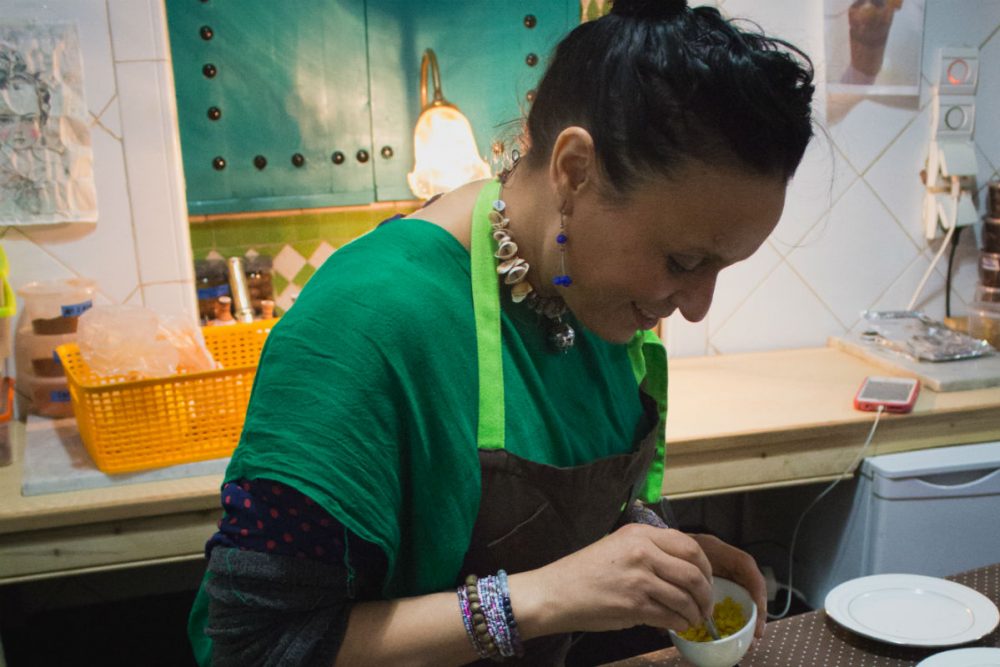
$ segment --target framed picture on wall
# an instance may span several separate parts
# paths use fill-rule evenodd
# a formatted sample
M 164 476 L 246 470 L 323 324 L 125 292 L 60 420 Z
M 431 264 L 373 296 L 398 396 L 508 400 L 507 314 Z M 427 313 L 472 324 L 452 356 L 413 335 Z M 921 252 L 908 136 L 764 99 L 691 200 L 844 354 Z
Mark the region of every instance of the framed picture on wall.
M 25 225 L 97 221 L 97 209 L 90 132 L 91 119 L 84 100 L 82 63 L 77 27 L 69 24 L 0 24 L 0 225 Z
M 829 94 L 913 96 L 919 95 L 921 71 L 921 56 L 925 0 L 825 0 L 824 8 L 826 71 L 827 90 Z

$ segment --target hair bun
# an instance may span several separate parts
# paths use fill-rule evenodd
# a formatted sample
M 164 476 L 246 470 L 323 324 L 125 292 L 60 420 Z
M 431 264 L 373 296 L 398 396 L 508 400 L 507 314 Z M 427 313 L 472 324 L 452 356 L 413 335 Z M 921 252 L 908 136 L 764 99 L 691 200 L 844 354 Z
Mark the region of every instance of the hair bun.
M 662 20 L 672 19 L 681 14 L 687 9 L 687 0 L 612 0 L 613 4 L 611 14 L 641 19 Z

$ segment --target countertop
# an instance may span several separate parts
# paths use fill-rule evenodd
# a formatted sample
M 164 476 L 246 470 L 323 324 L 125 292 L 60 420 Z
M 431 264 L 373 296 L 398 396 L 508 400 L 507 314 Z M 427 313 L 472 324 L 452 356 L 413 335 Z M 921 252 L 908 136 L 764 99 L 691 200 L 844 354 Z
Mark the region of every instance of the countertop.
M 833 348 L 808 349 L 680 359 L 671 362 L 664 494 L 678 498 L 812 482 L 842 476 L 866 437 L 873 415 L 853 410 L 852 398 L 866 375 L 888 375 L 885 370 Z M 219 516 L 218 504 L 219 474 L 27 497 L 21 495 L 24 436 L 23 427 L 14 426 L 14 463 L 0 469 L 0 583 L 49 576 L 198 557 Z M 912 415 L 884 415 L 871 447 L 873 454 L 1000 439 L 1000 389 L 996 388 L 944 393 L 923 390 Z

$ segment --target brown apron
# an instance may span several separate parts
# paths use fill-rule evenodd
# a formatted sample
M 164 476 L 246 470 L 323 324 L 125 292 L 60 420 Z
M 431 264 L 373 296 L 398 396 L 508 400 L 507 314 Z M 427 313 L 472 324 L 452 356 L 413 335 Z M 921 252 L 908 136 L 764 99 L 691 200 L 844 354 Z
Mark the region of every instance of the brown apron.
M 660 445 L 661 405 L 640 389 L 645 433 L 631 453 L 612 456 L 574 467 L 563 468 L 527 460 L 505 451 L 504 397 L 501 349 L 499 289 L 492 250 L 482 241 L 489 237 L 488 215 L 500 186 L 494 181 L 485 185 L 480 193 L 473 216 L 472 239 L 472 285 L 479 368 L 479 420 L 477 436 L 481 474 L 481 502 L 456 587 L 470 573 L 482 576 L 492 575 L 502 568 L 510 574 L 539 568 L 594 543 L 612 531 L 621 520 L 626 505 L 640 495 L 643 480 Z M 572 634 L 544 636 L 525 642 L 525 657 L 504 661 L 512 664 L 546 666 L 563 665 L 572 642 Z M 652 476 L 652 486 L 659 497 L 659 476 Z M 634 348 L 643 350 L 641 334 Z M 665 377 L 660 389 L 665 402 Z M 473 664 L 491 664 L 486 659 Z
M 605 458 L 577 467 L 563 468 L 532 462 L 501 450 L 479 450 L 482 479 L 482 499 L 459 581 L 468 574 L 489 575 L 503 568 L 510 574 L 538 568 L 585 547 L 612 532 L 621 519 L 625 505 L 635 497 L 635 489 L 643 477 L 654 455 L 658 414 L 654 401 L 642 393 L 645 414 L 653 425 L 634 452 Z M 542 637 L 526 641 L 524 658 L 506 660 L 505 664 L 551 666 L 562 665 L 571 644 L 571 635 L 563 634 Z M 475 664 L 491 664 L 488 659 Z

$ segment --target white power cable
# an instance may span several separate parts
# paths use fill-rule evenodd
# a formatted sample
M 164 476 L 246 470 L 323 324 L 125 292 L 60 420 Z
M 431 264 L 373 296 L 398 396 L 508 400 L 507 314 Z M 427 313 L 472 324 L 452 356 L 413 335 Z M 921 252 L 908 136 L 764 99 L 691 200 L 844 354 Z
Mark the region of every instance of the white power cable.
M 942 206 L 940 212 L 947 226 L 946 234 L 940 247 L 917 287 L 906 309 L 912 310 L 924 288 L 934 268 L 949 245 L 957 227 L 960 192 L 961 194 L 959 176 L 951 176 L 950 200 L 952 204 L 952 213 L 950 221 Z
M 885 407 L 880 405 L 877 409 L 874 421 L 864 444 L 854 459 L 841 475 L 826 487 L 805 509 L 800 516 L 795 526 L 789 550 L 787 585 L 784 585 L 788 592 L 785 607 L 779 614 L 767 614 L 768 619 L 780 619 L 787 615 L 791 607 L 793 591 L 793 557 L 798 534 L 803 521 L 808 512 L 856 467 L 864 455 L 871 442 Z

